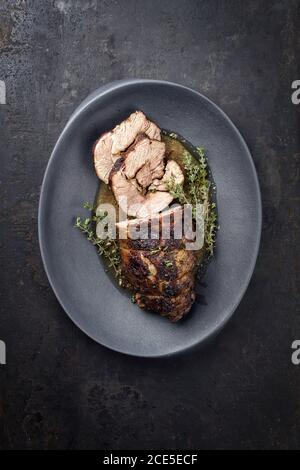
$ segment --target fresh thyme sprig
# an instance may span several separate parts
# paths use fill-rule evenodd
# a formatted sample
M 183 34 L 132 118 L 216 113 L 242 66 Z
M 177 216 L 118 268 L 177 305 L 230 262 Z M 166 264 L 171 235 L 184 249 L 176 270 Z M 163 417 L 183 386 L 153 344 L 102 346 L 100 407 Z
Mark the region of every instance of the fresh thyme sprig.
M 87 201 L 85 202 L 84 202 L 83 206 L 84 208 L 90 210 L 88 211 L 95 212 L 96 210 L 96 209 L 95 205 L 91 204 L 91 203 Z
M 216 205 L 213 201 L 211 204 L 210 202 L 210 210 L 208 211 L 206 223 L 205 238 L 207 249 L 209 256 L 213 255 L 214 248 L 216 241 L 217 222 Z
M 190 153 L 186 150 L 183 156 L 183 164 L 185 172 L 185 185 L 177 184 L 174 177 L 170 179 L 167 185 L 167 189 L 175 199 L 177 199 L 180 204 L 191 204 L 193 218 L 196 219 L 196 208 L 197 204 L 203 204 L 204 214 L 204 232 L 205 246 L 210 257 L 213 253 L 215 242 L 215 237 L 217 229 L 217 223 L 216 204 L 211 201 L 211 183 L 208 176 L 207 161 L 204 149 L 202 147 L 198 147 L 197 149 L 199 157 L 198 163 L 193 159 Z
M 170 179 L 167 183 L 167 190 L 171 195 L 175 199 L 181 204 L 190 204 L 190 201 L 187 196 L 185 192 L 182 184 L 180 184 L 176 183 L 176 178 L 172 175 Z
M 84 208 L 85 208 L 91 211 L 91 216 L 87 218 L 83 219 L 81 217 L 77 217 L 75 221 L 75 227 L 81 230 L 81 231 L 87 238 L 97 249 L 98 253 L 106 258 L 108 262 L 108 267 L 113 269 L 114 275 L 118 279 L 119 285 L 123 285 L 123 278 L 122 274 L 120 254 L 118 245 L 117 241 L 109 237 L 102 239 L 98 238 L 96 234 L 96 224 L 108 215 L 104 213 L 97 216 L 95 212 L 95 207 L 89 203 L 84 203 Z

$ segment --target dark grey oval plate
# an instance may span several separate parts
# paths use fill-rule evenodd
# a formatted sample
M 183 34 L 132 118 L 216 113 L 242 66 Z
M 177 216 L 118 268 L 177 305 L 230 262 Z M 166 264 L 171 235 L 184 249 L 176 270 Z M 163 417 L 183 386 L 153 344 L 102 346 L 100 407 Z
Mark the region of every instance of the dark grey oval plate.
M 96 341 L 114 350 L 132 355 L 147 357 L 159 357 L 181 352 L 201 343 L 219 331 L 233 313 L 245 292 L 254 268 L 259 246 L 261 227 L 261 204 L 258 180 L 249 150 L 239 132 L 226 115 L 211 100 L 190 89 L 170 82 L 147 80 L 128 80 L 109 84 L 99 89 L 87 98 L 73 114 L 59 138 L 49 161 L 42 186 L 39 209 L 39 241 L 45 269 L 51 285 L 61 305 L 77 326 Z M 187 319 L 177 324 L 171 324 L 168 320 L 141 310 L 131 302 L 127 294 L 121 292 L 106 274 L 94 248 L 73 225 L 75 216 L 83 213 L 82 206 L 83 201 L 94 201 L 99 182 L 94 171 L 91 154 L 93 143 L 101 133 L 111 128 L 137 109 L 142 110 L 161 127 L 177 132 L 196 146 L 200 145 L 206 148 L 212 173 L 216 183 L 220 229 L 218 235 L 216 257 L 209 265 L 205 278 L 206 287 L 200 287 L 206 304 L 196 304 Z

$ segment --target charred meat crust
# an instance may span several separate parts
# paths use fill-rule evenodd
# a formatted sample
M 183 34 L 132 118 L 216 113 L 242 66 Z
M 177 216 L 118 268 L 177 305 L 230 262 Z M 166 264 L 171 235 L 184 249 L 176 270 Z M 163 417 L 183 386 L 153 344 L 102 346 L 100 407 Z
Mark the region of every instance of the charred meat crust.
M 172 322 L 176 322 L 183 318 L 190 310 L 194 302 L 195 298 L 195 294 L 193 291 L 189 291 L 184 297 L 169 298 L 160 296 L 153 296 L 141 294 L 136 294 L 136 301 L 140 308 L 144 308 L 148 310 L 156 312 L 163 316 L 165 316 Z
M 168 251 L 175 249 L 179 249 L 184 247 L 184 241 L 180 239 L 161 240 L 149 239 L 144 240 L 142 239 L 138 239 L 134 240 L 130 239 L 123 240 L 123 247 L 129 250 L 143 250 L 149 252 L 149 256 L 151 256 L 151 252 L 164 249 Z
M 154 311 L 168 317 L 172 322 L 180 320 L 190 310 L 195 298 L 194 290 L 195 280 L 195 273 L 197 265 L 197 252 L 185 248 L 185 239 L 175 239 L 176 224 L 182 221 L 183 214 L 182 207 L 176 207 L 158 215 L 153 219 L 140 219 L 126 222 L 125 227 L 129 238 L 119 239 L 119 244 L 122 263 L 128 281 L 134 288 L 136 301 L 139 307 Z M 170 238 L 164 238 L 163 229 L 166 220 L 170 221 Z M 130 236 L 134 234 L 130 229 L 139 230 L 145 235 L 145 239 L 139 238 L 135 239 Z M 149 238 L 151 225 L 157 228 L 157 239 Z
M 170 245 L 167 244 L 168 250 L 159 249 L 159 251 L 128 249 L 127 240 L 120 240 L 120 248 L 122 263 L 124 267 L 128 281 L 134 286 L 136 293 L 135 297 L 139 306 L 156 312 L 168 317 L 172 321 L 176 321 L 180 319 L 190 310 L 195 298 L 194 290 L 195 278 L 195 271 L 197 263 L 195 252 L 182 249 L 172 246 L 172 239 Z

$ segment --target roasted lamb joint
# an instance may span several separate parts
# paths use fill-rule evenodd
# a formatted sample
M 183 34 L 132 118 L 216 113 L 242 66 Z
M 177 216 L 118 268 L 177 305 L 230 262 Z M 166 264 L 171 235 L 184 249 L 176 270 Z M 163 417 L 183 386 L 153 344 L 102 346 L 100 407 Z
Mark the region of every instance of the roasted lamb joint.
M 153 221 L 142 219 L 117 224 L 119 229 L 127 230 L 128 238 L 119 240 L 120 251 L 123 269 L 128 281 L 134 287 L 136 303 L 142 308 L 156 312 L 167 317 L 173 322 L 178 321 L 189 312 L 195 299 L 194 287 L 195 283 L 195 274 L 197 266 L 197 254 L 193 251 L 186 249 L 184 238 L 176 238 L 176 222 L 181 224 L 182 214 L 182 208 L 177 208 L 156 216 Z M 135 234 L 138 227 L 144 235 L 153 223 L 159 225 L 159 237 L 155 239 L 147 238 L 132 239 L 133 227 Z M 166 218 L 166 223 L 170 223 L 170 239 L 163 239 L 162 234 Z
M 167 159 L 165 142 L 161 141 L 161 131 L 155 124 L 148 120 L 142 112 L 137 111 L 116 127 L 102 136 L 97 142 L 94 149 L 94 160 L 96 172 L 100 179 L 110 186 L 116 201 L 127 219 L 117 223 L 118 242 L 121 261 L 122 273 L 133 290 L 136 302 L 140 307 L 160 314 L 175 322 L 184 317 L 190 310 L 195 299 L 194 286 L 200 251 L 193 251 L 190 247 L 193 242 L 193 226 L 189 235 L 182 236 L 182 230 L 185 220 L 182 207 L 167 209 L 173 199 L 174 192 L 170 193 L 168 189 L 169 181 L 182 186 L 184 182 L 184 174 L 182 168 L 175 160 Z

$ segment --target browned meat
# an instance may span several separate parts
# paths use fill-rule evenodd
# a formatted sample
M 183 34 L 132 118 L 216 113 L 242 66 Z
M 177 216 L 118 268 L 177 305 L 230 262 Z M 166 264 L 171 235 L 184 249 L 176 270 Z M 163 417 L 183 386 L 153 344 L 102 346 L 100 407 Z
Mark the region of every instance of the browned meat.
M 124 158 L 119 158 L 116 162 L 110 174 L 110 181 L 113 192 L 115 197 L 118 204 L 121 208 L 124 213 L 135 217 L 137 212 L 137 208 L 141 206 L 144 202 L 145 197 L 139 191 L 135 182 L 137 180 L 128 180 L 124 173 Z
M 174 238 L 176 224 L 182 217 L 182 208 L 171 210 L 156 217 L 155 222 L 159 222 L 160 230 L 158 239 L 132 239 L 130 228 L 136 228 L 141 227 L 142 231 L 150 230 L 150 221 L 140 220 L 118 223 L 118 228 L 127 229 L 128 238 L 119 240 L 120 250 L 123 268 L 129 283 L 134 287 L 137 304 L 141 307 L 159 313 L 174 322 L 179 320 L 188 313 L 195 299 L 194 287 L 195 273 L 197 262 L 197 254 L 193 251 L 185 249 L 185 240 Z M 163 239 L 161 235 L 165 217 L 171 218 L 171 239 Z
M 152 122 L 150 121 L 148 121 L 149 124 L 145 132 L 147 136 L 151 139 L 156 140 L 161 140 L 161 132 L 158 126 Z
M 195 293 L 191 289 L 187 289 L 184 284 L 181 288 L 186 289 L 186 293 L 181 293 L 183 294 L 176 297 L 171 296 L 173 295 L 155 295 L 155 296 L 140 294 L 136 294 L 135 298 L 138 305 L 141 308 L 158 313 L 163 316 L 167 317 L 171 322 L 176 322 L 182 319 L 190 310 L 195 300 Z
M 153 123 L 146 118 L 145 114 L 140 111 L 136 111 L 114 128 L 112 132 L 113 138 L 112 152 L 114 155 L 119 153 L 123 151 L 131 145 L 134 141 L 137 135 L 141 133 L 144 133 L 151 138 L 156 138 L 157 141 L 161 139 L 160 133 L 160 129 Z
M 168 192 L 158 192 L 156 193 L 147 193 L 144 202 L 136 214 L 136 217 L 148 217 L 161 211 L 164 209 L 172 202 L 173 198 Z
M 167 183 L 173 178 L 175 183 L 178 184 L 182 184 L 184 181 L 184 176 L 182 171 L 178 163 L 173 160 L 169 160 L 166 165 L 164 174 L 162 178 L 160 179 L 153 179 L 152 183 L 149 189 L 155 189 L 158 191 L 166 191 L 167 189 Z
M 149 139 L 147 136 L 139 136 L 136 140 L 135 144 L 126 152 L 125 157 L 125 175 L 129 178 L 134 178 L 138 171 L 147 163 L 149 164 L 151 172 L 155 170 L 164 160 L 165 150 L 165 145 L 163 142 Z
M 138 171 L 136 175 L 136 179 L 138 183 L 141 187 L 145 189 L 146 188 L 152 183 L 152 178 L 151 167 L 149 162 L 146 162 L 142 168 Z
M 104 133 L 103 136 L 98 140 L 94 146 L 93 155 L 94 153 L 94 164 L 97 175 L 100 179 L 106 183 L 108 183 L 109 175 L 114 164 L 118 156 L 112 156 L 112 132 Z
M 165 208 L 172 202 L 173 198 L 168 192 L 160 192 L 152 193 L 150 192 L 145 195 L 141 194 L 136 185 L 136 180 L 126 178 L 125 171 L 125 163 L 126 159 L 120 157 L 116 162 L 110 174 L 110 183 L 115 197 L 118 204 L 124 213 L 134 217 L 148 217 L 163 210 Z
M 188 313 L 195 299 L 194 287 L 198 253 L 187 249 L 186 244 L 189 240 L 181 236 L 181 230 L 183 215 L 182 207 L 165 210 L 173 199 L 167 188 L 167 182 L 174 178 L 176 183 L 183 184 L 184 176 L 180 166 L 173 160 L 169 160 L 165 166 L 165 143 L 161 141 L 160 129 L 141 112 L 137 111 L 110 132 L 103 135 L 97 142 L 94 148 L 94 163 L 97 174 L 102 181 L 110 184 L 116 200 L 124 215 L 135 218 L 117 223 L 120 251 L 123 270 L 129 283 L 133 288 L 136 301 L 140 307 L 157 312 L 175 322 Z
M 96 172 L 99 178 L 106 183 L 108 183 L 110 172 L 116 160 L 120 155 L 120 153 L 126 150 L 134 141 L 138 135 L 138 134 L 143 133 L 151 139 L 155 139 L 159 141 L 161 140 L 160 129 L 155 124 L 148 120 L 143 112 L 137 111 L 131 114 L 128 118 L 115 127 L 113 130 L 102 135 L 94 147 L 94 163 Z
M 148 217 L 132 219 L 127 219 L 116 223 L 117 229 L 125 235 L 120 238 L 126 238 L 126 249 L 155 249 L 159 246 L 161 248 L 165 246 L 165 238 L 160 236 L 161 231 L 165 233 L 168 224 L 173 233 L 170 233 L 172 240 L 176 247 L 181 246 L 182 241 L 181 230 L 178 236 L 175 229 L 177 226 L 180 230 L 180 224 L 182 220 L 182 206 L 176 205 L 171 208 L 162 212 L 152 215 L 151 220 Z M 151 239 L 149 230 L 159 234 L 155 239 Z M 137 239 L 135 235 L 138 230 L 141 235 Z
M 160 162 L 155 168 L 153 168 L 151 172 L 152 174 L 152 178 L 153 180 L 157 178 L 159 179 L 163 177 L 164 173 L 164 167 L 165 169 L 164 161 Z

